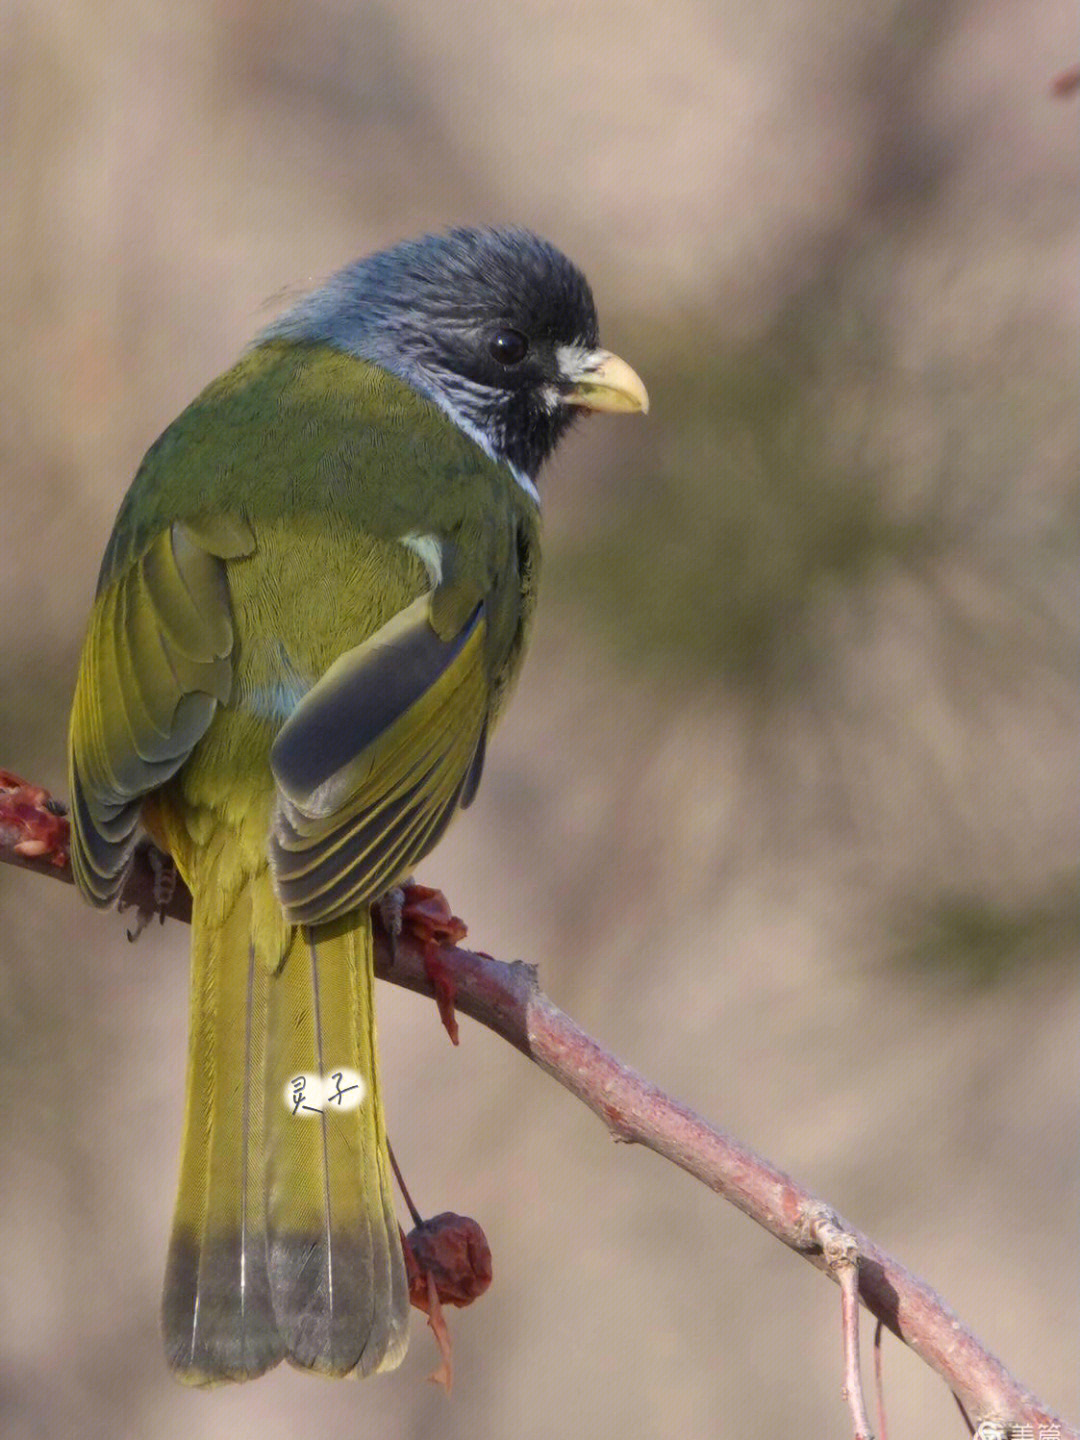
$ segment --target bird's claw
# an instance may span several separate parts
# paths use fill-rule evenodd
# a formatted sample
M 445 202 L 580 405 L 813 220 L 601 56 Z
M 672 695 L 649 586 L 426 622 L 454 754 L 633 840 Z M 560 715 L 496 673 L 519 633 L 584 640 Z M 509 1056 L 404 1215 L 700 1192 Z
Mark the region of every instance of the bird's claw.
M 458 1044 L 459 1037 L 455 1009 L 455 988 L 452 974 L 439 955 L 440 947 L 455 945 L 467 936 L 467 925 L 453 913 L 443 892 L 408 879 L 377 901 L 378 914 L 389 939 L 392 961 L 396 961 L 399 938 L 406 933 L 421 949 L 425 973 L 433 990 L 442 1022 L 454 1045 Z
M 134 927 L 126 930 L 127 940 L 132 943 L 138 939 L 157 914 L 162 925 L 175 893 L 178 877 L 177 867 L 171 855 L 150 844 L 145 855 L 153 876 L 152 899 L 150 906 L 136 902 L 136 919 Z M 127 906 L 121 901 L 117 908 L 122 912 Z
M 406 887 L 413 883 L 410 877 L 387 891 L 375 903 L 379 918 L 388 940 L 392 966 L 397 963 L 399 942 L 403 927 L 403 916 L 406 897 Z

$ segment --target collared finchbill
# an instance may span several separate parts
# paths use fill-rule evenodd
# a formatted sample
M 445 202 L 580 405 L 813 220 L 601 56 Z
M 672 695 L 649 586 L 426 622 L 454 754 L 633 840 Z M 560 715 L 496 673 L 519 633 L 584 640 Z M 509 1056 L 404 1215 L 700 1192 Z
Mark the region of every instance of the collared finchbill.
M 478 790 L 490 732 L 519 669 L 533 617 L 541 503 L 534 479 L 581 409 L 639 414 L 649 406 L 644 384 L 627 364 L 599 347 L 596 307 L 586 277 L 558 250 L 525 230 L 465 228 L 412 240 L 352 263 L 287 311 L 165 431 L 138 469 L 107 548 L 73 703 L 68 749 L 73 875 L 87 899 L 102 908 L 121 891 L 142 818 L 187 884 L 193 907 L 187 1109 L 162 1308 L 167 1364 L 186 1385 L 246 1381 L 284 1361 L 326 1376 L 366 1375 L 398 1365 L 409 1340 L 409 1287 L 375 1056 L 373 902 L 415 869 Z
M 556 357 L 561 377 L 573 387 L 568 391 L 559 391 L 562 403 L 579 406 L 588 410 L 621 413 L 647 413 L 649 406 L 648 394 L 640 377 L 625 361 L 605 349 L 591 350 L 568 346 L 557 349 Z

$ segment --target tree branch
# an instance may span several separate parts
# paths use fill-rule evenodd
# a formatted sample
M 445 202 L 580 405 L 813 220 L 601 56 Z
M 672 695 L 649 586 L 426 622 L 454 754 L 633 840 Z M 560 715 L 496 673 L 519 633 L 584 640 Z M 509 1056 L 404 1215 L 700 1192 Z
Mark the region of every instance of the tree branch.
M 539 989 L 535 968 L 520 961 L 505 963 L 452 945 L 438 949 L 437 963 L 452 978 L 457 1008 L 508 1041 L 598 1114 L 617 1141 L 642 1144 L 690 1173 L 845 1288 L 850 1302 L 856 1273 L 859 1302 L 938 1373 L 974 1420 L 1013 1433 L 1019 1426 L 1036 1427 L 1060 1440 L 1080 1440 L 1079 1433 L 1022 1385 L 926 1283 L 916 1276 L 784 1172 L 656 1087 L 601 1047 Z M 0 770 L 0 860 L 71 882 L 63 808 L 42 791 Z M 432 954 L 405 934 L 398 940 L 393 957 L 386 936 L 376 932 L 376 973 L 383 979 L 432 998 Z M 139 847 L 123 890 L 121 908 L 134 907 L 142 914 L 154 913 L 154 880 L 146 846 Z M 852 1344 L 850 1303 L 845 1306 L 845 1389 L 857 1391 L 857 1344 Z M 180 881 L 162 915 L 190 922 L 192 898 Z M 846 1251 L 841 1264 L 830 1252 L 831 1236 L 842 1235 Z

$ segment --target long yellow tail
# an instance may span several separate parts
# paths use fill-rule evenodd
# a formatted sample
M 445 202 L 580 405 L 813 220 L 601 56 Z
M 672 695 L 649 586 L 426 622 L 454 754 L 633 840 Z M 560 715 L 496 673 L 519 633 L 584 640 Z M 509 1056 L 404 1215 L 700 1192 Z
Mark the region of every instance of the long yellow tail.
M 266 871 L 225 887 L 209 855 L 193 885 L 192 981 L 187 1101 L 180 1180 L 165 1282 L 164 1323 L 168 1361 L 181 1380 L 195 1385 L 255 1377 L 283 1359 L 333 1377 L 394 1367 L 407 1345 L 408 1296 L 377 1077 L 373 993 L 373 945 L 368 912 L 325 926 L 284 931 Z

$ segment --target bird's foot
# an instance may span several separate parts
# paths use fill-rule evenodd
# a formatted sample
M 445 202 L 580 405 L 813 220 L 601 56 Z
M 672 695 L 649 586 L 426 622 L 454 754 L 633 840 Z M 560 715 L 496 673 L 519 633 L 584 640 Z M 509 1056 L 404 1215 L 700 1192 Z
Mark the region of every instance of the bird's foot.
M 455 945 L 467 936 L 467 925 L 453 913 L 445 896 L 440 890 L 414 883 L 407 886 L 401 922 L 421 944 L 425 972 L 433 990 L 440 1018 L 453 1044 L 460 1043 L 455 1007 L 456 989 L 452 974 L 439 955 L 440 947 Z
M 178 877 L 178 871 L 172 856 L 151 844 L 146 847 L 146 857 L 153 879 L 150 905 L 136 901 L 136 919 L 134 927 L 126 931 L 128 941 L 133 942 L 138 939 L 156 915 L 163 925 L 169 907 L 175 894 Z M 128 907 L 121 901 L 117 908 L 122 911 Z
M 374 907 L 389 942 L 392 965 L 396 963 L 398 955 L 398 945 L 403 929 L 403 917 L 406 895 L 406 887 L 414 883 L 410 876 L 399 885 L 395 885 L 377 900 Z
M 396 959 L 398 941 L 404 933 L 421 948 L 425 972 L 432 987 L 442 1022 L 454 1045 L 458 1044 L 459 1037 L 455 1011 L 455 987 L 452 975 L 439 956 L 440 947 L 458 944 L 467 934 L 467 925 L 453 913 L 445 896 L 440 890 L 418 884 L 410 878 L 389 892 L 377 902 L 379 917 L 389 937 L 392 960 Z

